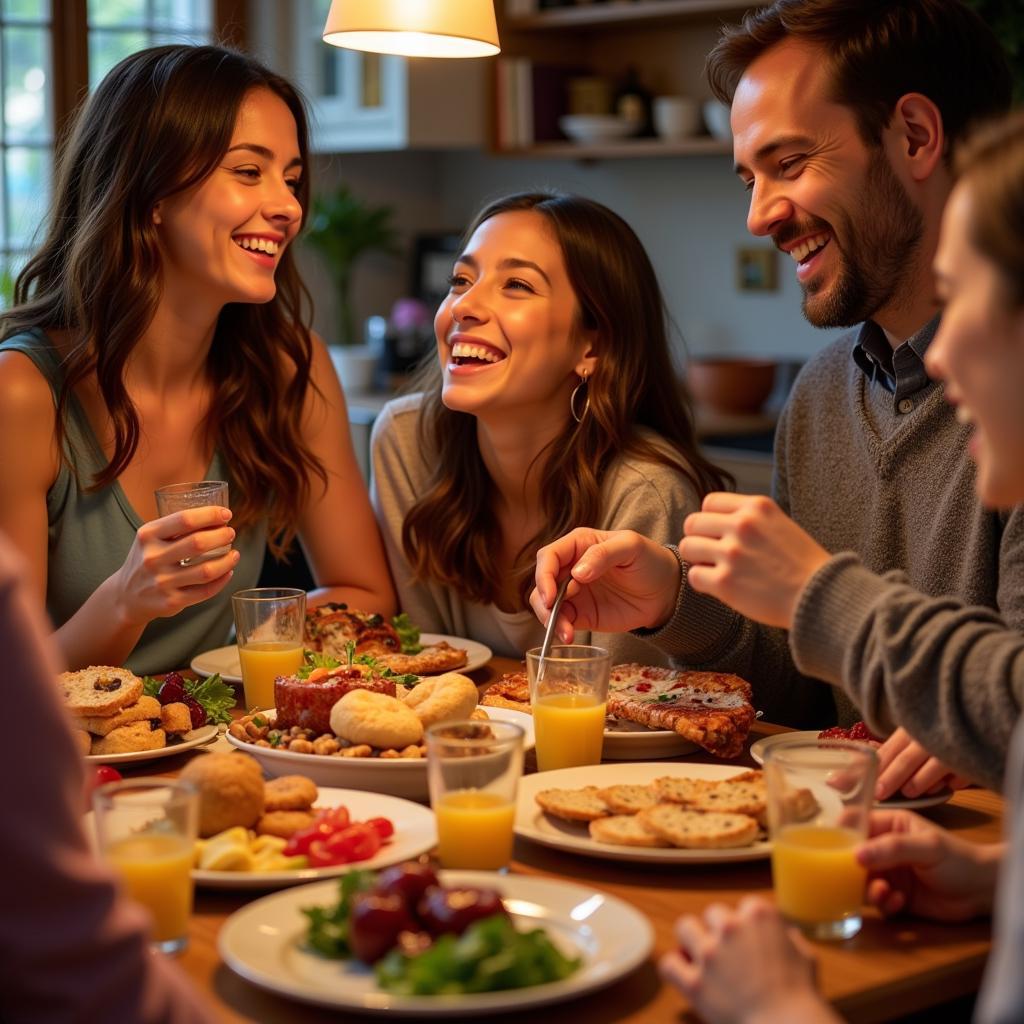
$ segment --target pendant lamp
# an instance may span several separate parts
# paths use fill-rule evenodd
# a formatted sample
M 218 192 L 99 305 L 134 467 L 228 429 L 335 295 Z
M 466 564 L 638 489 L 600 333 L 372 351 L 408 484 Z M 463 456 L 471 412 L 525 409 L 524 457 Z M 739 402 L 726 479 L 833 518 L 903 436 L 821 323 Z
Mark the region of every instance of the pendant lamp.
M 412 57 L 435 57 L 458 58 L 490 56 L 500 52 L 493 0 L 332 0 L 323 35 L 325 42 L 340 47 Z

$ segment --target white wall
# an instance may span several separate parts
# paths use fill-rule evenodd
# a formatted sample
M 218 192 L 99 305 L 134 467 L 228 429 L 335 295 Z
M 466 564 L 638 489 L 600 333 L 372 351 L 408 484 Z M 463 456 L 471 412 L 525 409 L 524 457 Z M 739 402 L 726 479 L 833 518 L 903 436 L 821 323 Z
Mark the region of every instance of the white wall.
M 800 313 L 800 293 L 790 258 L 777 253 L 778 290 L 769 292 L 739 291 L 735 284 L 736 248 L 771 244 L 749 236 L 745 229 L 746 196 L 726 157 L 671 157 L 593 162 L 499 158 L 483 153 L 402 152 L 381 154 L 346 154 L 318 158 L 314 186 L 321 189 L 343 179 L 366 200 L 392 204 L 406 244 L 418 233 L 461 230 L 484 200 L 510 191 L 546 186 L 581 192 L 611 206 L 634 227 L 651 256 L 670 311 L 690 354 L 755 354 L 788 359 L 805 359 L 837 335 L 810 327 Z M 355 287 L 358 316 L 387 312 L 394 300 L 408 292 L 412 257 L 399 260 L 369 255 L 358 269 Z M 301 261 L 317 298 L 317 326 L 329 336 L 334 322 L 330 287 L 313 255 L 307 253 Z

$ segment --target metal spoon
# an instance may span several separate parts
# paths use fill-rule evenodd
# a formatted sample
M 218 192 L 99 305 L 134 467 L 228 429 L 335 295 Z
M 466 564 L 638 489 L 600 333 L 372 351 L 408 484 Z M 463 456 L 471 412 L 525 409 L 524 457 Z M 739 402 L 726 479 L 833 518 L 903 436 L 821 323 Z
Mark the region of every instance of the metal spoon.
M 566 593 L 571 577 L 570 573 L 560 584 L 553 604 L 538 658 L 537 673 L 538 683 L 543 677 L 545 660 L 549 653 L 553 638 L 555 621 Z

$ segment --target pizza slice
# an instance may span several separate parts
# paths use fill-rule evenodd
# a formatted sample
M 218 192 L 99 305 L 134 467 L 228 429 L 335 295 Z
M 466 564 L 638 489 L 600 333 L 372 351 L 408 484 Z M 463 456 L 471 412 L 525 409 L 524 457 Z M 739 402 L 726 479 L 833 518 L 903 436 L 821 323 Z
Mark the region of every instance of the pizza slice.
M 399 631 L 380 614 L 372 614 L 350 609 L 344 604 L 331 602 L 307 611 L 304 643 L 307 648 L 343 661 L 347 660 L 349 643 L 354 643 L 354 654 L 372 656 L 377 664 L 400 674 L 430 675 L 457 670 L 468 663 L 468 653 L 465 649 L 454 647 L 443 641 L 421 646 L 417 642 L 415 651 L 408 650 Z
M 504 673 L 500 679 L 489 685 L 481 701 L 481 705 L 499 707 L 532 713 L 529 690 L 528 678 L 525 672 Z
M 670 730 L 722 758 L 736 757 L 741 753 L 755 715 L 751 701 L 752 693 L 750 685 L 738 676 L 713 672 L 697 672 L 624 663 L 612 668 L 608 707 L 609 713 L 655 729 Z

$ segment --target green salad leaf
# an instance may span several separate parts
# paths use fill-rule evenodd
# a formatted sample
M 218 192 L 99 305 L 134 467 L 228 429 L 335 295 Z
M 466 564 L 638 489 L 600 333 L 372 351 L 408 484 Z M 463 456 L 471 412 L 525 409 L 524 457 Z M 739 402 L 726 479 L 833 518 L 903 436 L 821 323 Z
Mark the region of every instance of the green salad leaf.
M 307 945 L 313 950 L 328 958 L 338 959 L 351 957 L 351 952 L 348 942 L 349 922 L 352 898 L 358 893 L 372 887 L 376 877 L 374 872 L 354 870 L 342 876 L 339 882 L 339 901 L 336 905 L 302 908 L 302 912 L 309 920 L 306 938 Z
M 542 928 L 520 933 L 505 915 L 498 914 L 472 924 L 461 936 L 441 935 L 428 950 L 411 957 L 395 948 L 374 967 L 377 981 L 383 990 L 405 995 L 422 995 L 472 993 L 521 988 L 560 980 L 572 974 L 581 964 L 580 958 L 568 959 L 553 944 Z
M 341 666 L 341 661 L 330 655 L 305 649 L 303 653 L 304 663 L 297 671 L 296 676 L 304 681 L 315 668 L 325 668 L 329 669 Z
M 423 649 L 419 642 L 421 633 L 420 629 L 411 622 L 407 613 L 402 612 L 392 618 L 392 623 L 399 637 L 402 654 L 417 654 Z
M 368 666 L 377 676 L 392 680 L 397 684 L 408 687 L 414 686 L 422 680 L 419 676 L 411 673 L 400 674 L 395 672 L 370 654 L 362 654 L 354 656 L 354 662 Z

